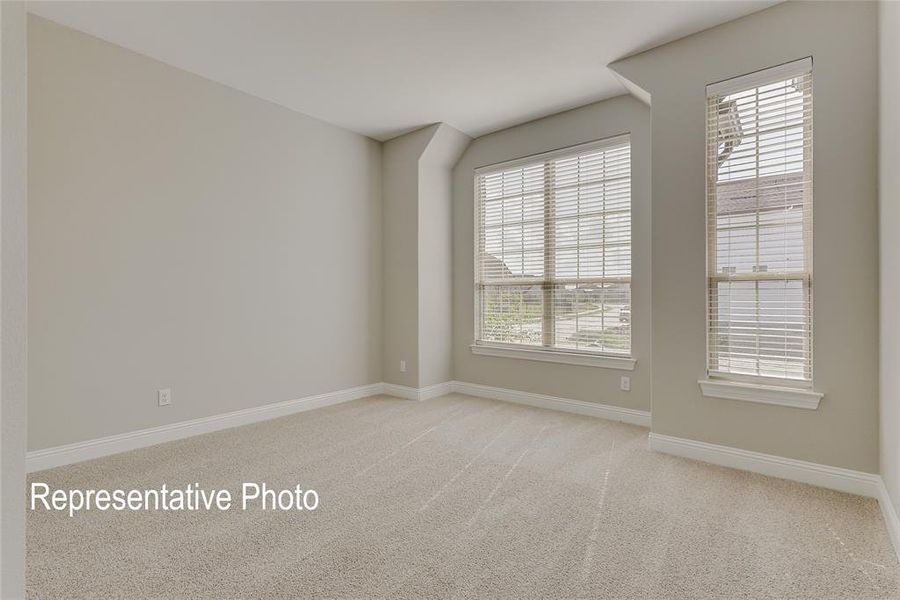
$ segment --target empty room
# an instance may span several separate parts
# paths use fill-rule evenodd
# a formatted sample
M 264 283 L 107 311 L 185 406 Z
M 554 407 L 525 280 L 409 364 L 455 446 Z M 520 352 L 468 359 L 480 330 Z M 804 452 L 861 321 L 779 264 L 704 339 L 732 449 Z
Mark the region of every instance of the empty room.
M 2 1 L 0 18 L 0 599 L 384 599 L 453 598 L 653 600 L 900 599 L 900 1 L 862 1 L 304 2 Z

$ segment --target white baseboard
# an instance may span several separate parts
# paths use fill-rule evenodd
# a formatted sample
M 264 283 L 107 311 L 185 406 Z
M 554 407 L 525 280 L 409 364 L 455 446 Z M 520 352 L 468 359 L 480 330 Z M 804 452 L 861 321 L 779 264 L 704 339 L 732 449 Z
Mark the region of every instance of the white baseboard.
M 536 407 L 573 413 L 634 424 L 646 427 L 650 426 L 650 412 L 570 399 L 458 381 L 449 381 L 422 388 L 415 388 L 396 384 L 384 383 L 383 393 L 395 397 L 412 400 L 427 400 L 439 397 L 453 392 L 478 397 L 522 404 Z
M 868 497 L 879 498 L 880 475 L 824 465 L 729 447 L 659 434 L 650 432 L 649 443 L 652 450 L 714 464 L 804 483 Z
M 419 389 L 419 400 L 424 401 L 440 397 L 448 394 L 452 392 L 452 382 L 449 381 L 436 384 Z
M 388 383 L 382 383 L 382 393 L 393 397 L 411 400 L 419 400 L 419 389 L 403 385 Z
M 881 477 L 879 477 L 877 497 L 886 526 L 890 538 L 899 562 L 900 560 L 900 521 L 887 489 Z
M 527 405 L 542 408 L 567 412 L 629 423 L 646 427 L 650 426 L 650 412 L 602 404 L 545 395 L 477 384 L 457 381 L 453 381 L 449 383 L 452 392 L 460 393 L 479 397 Z
M 448 381 L 421 388 L 417 388 L 389 383 L 382 383 L 383 389 L 382 393 L 396 397 L 405 399 L 421 401 L 433 399 L 447 394 L 452 391 L 451 386 L 452 382 Z
M 28 473 L 88 460 L 238 426 L 244 425 L 371 396 L 382 394 L 413 400 L 428 400 L 456 392 L 486 398 L 569 412 L 646 426 L 650 424 L 649 412 L 635 410 L 456 381 L 448 381 L 419 389 L 395 384 L 378 383 L 292 400 L 122 434 L 29 452 L 26 456 L 26 469 Z
M 76 443 L 29 452 L 26 456 L 26 471 L 32 472 L 70 464 L 211 432 L 271 419 L 295 413 L 337 404 L 383 393 L 383 383 L 377 383 L 237 411 L 224 414 L 207 417 Z

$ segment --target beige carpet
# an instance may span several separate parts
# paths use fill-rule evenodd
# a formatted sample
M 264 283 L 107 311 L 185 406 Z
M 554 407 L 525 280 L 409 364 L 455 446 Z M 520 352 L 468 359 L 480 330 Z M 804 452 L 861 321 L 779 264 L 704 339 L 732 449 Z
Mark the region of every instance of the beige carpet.
M 602 420 L 455 395 L 422 403 L 376 397 L 35 474 L 30 478 L 57 487 L 138 488 L 199 482 L 204 489 L 227 487 L 237 496 L 242 481 L 264 481 L 274 487 L 308 486 L 319 491 L 322 506 L 315 512 L 80 513 L 74 517 L 42 511 L 27 514 L 27 587 L 30 598 L 468 598 L 753 599 L 900 598 L 900 573 L 875 501 L 649 452 L 646 429 Z

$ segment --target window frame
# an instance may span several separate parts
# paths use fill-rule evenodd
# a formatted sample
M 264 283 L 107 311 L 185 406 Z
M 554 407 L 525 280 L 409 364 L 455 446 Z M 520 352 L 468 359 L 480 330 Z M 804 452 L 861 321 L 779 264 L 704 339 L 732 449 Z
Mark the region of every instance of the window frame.
M 809 76 L 812 86 L 813 62 L 811 56 L 708 85 L 706 89 L 705 134 L 706 239 L 706 380 L 698 381 L 705 396 L 752 401 L 805 408 L 816 408 L 823 394 L 814 391 L 814 374 L 813 255 L 813 192 L 814 180 L 813 115 L 803 125 L 803 144 L 809 139 L 808 171 L 809 185 L 804 187 L 804 203 L 809 205 L 809 235 L 804 235 L 804 270 L 795 272 L 774 272 L 770 277 L 767 271 L 756 271 L 736 277 L 722 274 L 712 268 L 717 262 L 718 245 L 717 241 L 718 225 L 712 222 L 710 202 L 718 201 L 709 188 L 718 184 L 718 174 L 711 174 L 709 106 L 710 99 L 746 91 L 793 78 Z M 712 302 L 717 293 L 712 290 L 720 281 L 777 282 L 800 281 L 807 299 L 808 352 L 808 379 L 739 373 L 718 370 L 712 350 Z M 809 103 L 811 112 L 814 106 L 813 91 L 811 86 Z M 802 174 L 808 174 L 805 165 Z
M 473 174 L 473 265 L 474 341 L 470 348 L 473 354 L 491 356 L 630 370 L 635 369 L 634 348 L 633 274 L 634 251 L 633 236 L 634 224 L 631 132 L 627 132 L 591 141 L 475 168 Z M 629 290 L 629 308 L 631 312 L 629 332 L 629 347 L 627 353 L 615 353 L 608 350 L 596 351 L 545 345 L 508 343 L 482 340 L 482 298 L 483 288 L 489 285 L 482 282 L 479 270 L 481 266 L 480 243 L 483 226 L 481 222 L 481 199 L 479 193 L 479 179 L 484 176 L 527 166 L 533 166 L 543 163 L 545 171 L 551 162 L 627 144 L 629 155 L 628 165 L 629 215 L 629 277 L 608 277 L 603 279 L 627 279 Z M 542 341 L 553 335 L 553 330 L 548 331 L 546 327 L 548 320 L 554 325 L 553 302 L 548 300 L 549 295 L 552 300 L 553 277 L 545 274 L 541 282 L 543 289 L 541 331 Z M 545 213 L 543 221 L 544 243 L 548 240 L 548 228 L 552 230 L 552 216 L 548 225 L 546 209 L 546 198 L 552 189 L 545 178 L 544 187 L 544 199 Z M 549 252 L 551 257 L 556 247 L 544 248 L 545 266 Z

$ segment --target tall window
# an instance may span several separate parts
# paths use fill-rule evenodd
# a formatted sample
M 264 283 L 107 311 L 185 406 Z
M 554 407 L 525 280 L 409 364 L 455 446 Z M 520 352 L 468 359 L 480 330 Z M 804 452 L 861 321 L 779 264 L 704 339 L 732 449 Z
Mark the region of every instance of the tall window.
M 482 344 L 629 356 L 631 349 L 631 195 L 629 139 L 627 135 L 477 170 L 475 179 L 476 195 L 476 344 Z
M 743 377 L 806 386 L 812 382 L 812 216 L 812 150 L 813 120 L 811 59 L 805 59 L 707 87 L 708 370 L 711 376 L 721 375 L 739 379 Z

